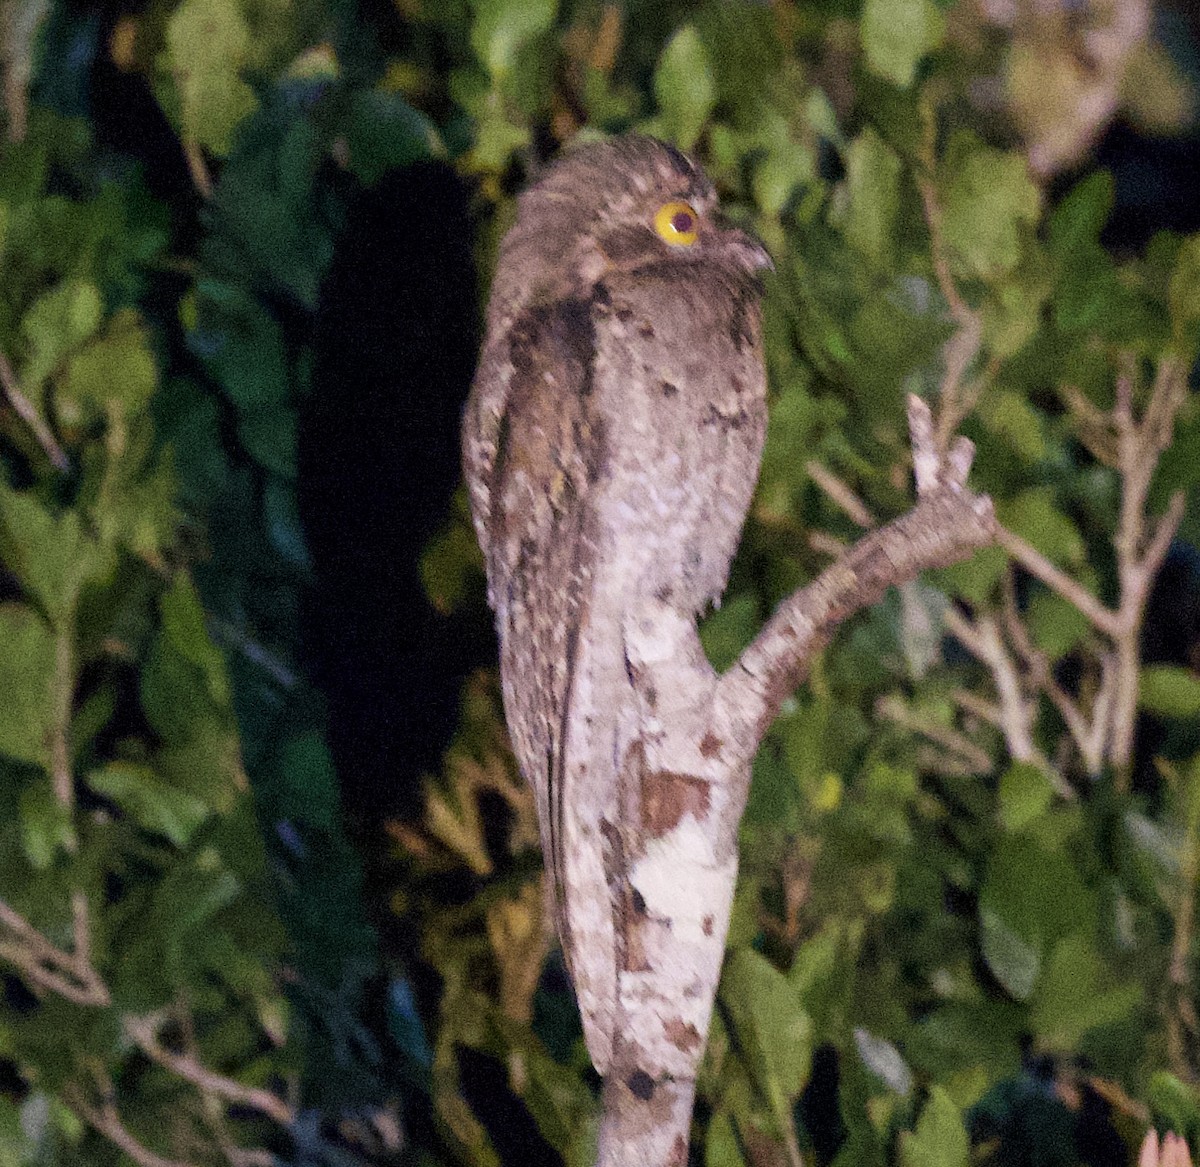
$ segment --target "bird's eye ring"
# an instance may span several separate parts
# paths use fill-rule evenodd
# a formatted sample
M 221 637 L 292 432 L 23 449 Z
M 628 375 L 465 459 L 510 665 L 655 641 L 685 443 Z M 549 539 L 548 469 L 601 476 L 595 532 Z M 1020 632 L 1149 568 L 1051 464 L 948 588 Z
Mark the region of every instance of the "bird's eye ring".
M 654 215 L 654 226 L 657 233 L 667 243 L 680 246 L 692 246 L 698 239 L 698 216 L 693 207 L 685 201 L 674 200 L 663 204 Z

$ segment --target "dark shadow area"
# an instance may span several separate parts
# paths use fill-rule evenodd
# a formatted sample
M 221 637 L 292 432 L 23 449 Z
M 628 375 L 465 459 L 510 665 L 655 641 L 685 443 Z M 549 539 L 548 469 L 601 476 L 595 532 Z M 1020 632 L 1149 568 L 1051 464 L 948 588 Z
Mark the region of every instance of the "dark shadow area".
M 456 725 L 460 685 L 467 670 L 490 655 L 486 615 L 446 617 L 428 603 L 420 578 L 420 557 L 425 544 L 447 519 L 450 500 L 460 477 L 459 420 L 476 360 L 478 306 L 467 189 L 448 165 L 430 162 L 395 171 L 354 200 L 320 300 L 312 394 L 301 411 L 299 503 L 317 577 L 302 621 L 316 681 L 329 701 L 329 741 L 340 780 L 345 808 L 356 832 L 377 825 L 383 816 L 414 812 L 420 772 L 435 767 Z

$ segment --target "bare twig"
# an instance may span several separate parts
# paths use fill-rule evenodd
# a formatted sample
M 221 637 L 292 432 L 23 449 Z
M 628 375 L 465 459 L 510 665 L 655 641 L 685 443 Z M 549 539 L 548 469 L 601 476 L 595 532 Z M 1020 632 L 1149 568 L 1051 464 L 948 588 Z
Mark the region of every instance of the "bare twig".
M 951 699 L 964 710 L 996 729 L 1002 729 L 1001 713 L 999 707 L 988 701 L 969 689 L 957 688 L 951 692 Z
M 112 1142 L 141 1167 L 194 1167 L 189 1162 L 161 1156 L 144 1145 L 124 1126 L 114 1101 L 114 1087 L 106 1073 L 98 1069 L 95 1073 L 101 1096 L 98 1103 L 93 1103 L 78 1086 L 69 1083 L 63 1089 L 63 1099 L 70 1108 Z
M 890 721 L 902 728 L 918 734 L 957 757 L 971 773 L 980 774 L 989 772 L 993 765 L 990 755 L 966 735 L 948 726 L 940 725 L 917 716 L 902 700 L 894 696 L 883 696 L 876 702 L 875 711 L 877 715 Z
M 1140 421 L 1134 414 L 1135 365 L 1131 357 L 1125 358 L 1117 380 L 1114 408 L 1106 414 L 1070 386 L 1063 390 L 1065 399 L 1090 436 L 1088 444 L 1098 458 L 1115 467 L 1122 481 L 1120 513 L 1113 541 L 1118 567 L 1119 604 L 1112 610 L 1015 532 L 997 524 L 996 540 L 1019 565 L 1075 607 L 1112 645 L 1099 653 L 1100 679 L 1089 714 L 1058 683 L 1046 658 L 1032 642 L 1016 604 L 1010 577 L 1005 595 L 1004 630 L 1017 651 L 1027 672 L 1026 685 L 1045 694 L 1062 718 L 1090 774 L 1097 774 L 1108 761 L 1116 768 L 1119 788 L 1127 783 L 1136 718 L 1142 625 L 1149 593 L 1184 513 L 1184 496 L 1177 491 L 1163 516 L 1153 523 L 1145 515 L 1150 486 L 1162 452 L 1169 446 L 1175 417 L 1187 397 L 1186 372 L 1178 358 L 1167 356 L 1159 362 Z M 946 623 L 969 651 L 992 670 L 1000 697 L 1001 718 L 1010 753 L 1017 759 L 1039 760 L 1029 754 L 1033 711 L 1026 701 L 1017 702 L 1019 681 L 998 629 L 989 633 L 986 616 L 974 621 L 952 609 Z M 1056 768 L 1041 760 L 1064 795 L 1069 791 Z
M 809 533 L 807 541 L 811 549 L 821 554 L 836 558 L 842 555 L 845 551 L 847 546 L 846 542 L 826 531 L 820 530 L 814 530 Z
M 197 191 L 206 201 L 211 200 L 214 188 L 213 180 L 201 147 L 193 140 L 186 138 L 183 142 L 183 149 L 190 176 Z
M 822 491 L 860 527 L 869 528 L 876 526 L 876 521 L 867 507 L 850 486 L 816 460 L 811 460 L 806 463 L 805 469 L 811 479 Z
M 17 943 L 0 943 L 0 957 L 8 960 L 26 973 L 35 986 L 60 995 L 74 1003 L 87 1006 L 105 1006 L 111 1003 L 111 994 L 102 979 L 89 963 L 86 937 L 83 953 L 67 953 L 53 944 L 8 904 L 0 899 L 0 924 L 14 934 Z
M 998 523 L 996 541 L 1025 569 L 1069 602 L 1098 629 L 1113 637 L 1120 633 L 1120 616 L 1109 609 L 1079 583 L 1053 564 L 1050 560 L 1020 536 Z
M 13 368 L 5 353 L 0 350 L 0 385 L 9 403 L 26 424 L 54 466 L 66 474 L 71 468 L 70 462 L 47 425 L 22 390 Z
M 1187 396 L 1186 371 L 1179 360 L 1169 356 L 1160 360 L 1140 424 L 1133 415 L 1134 363 L 1128 357 L 1117 381 L 1112 423 L 1116 433 L 1122 493 L 1118 525 L 1114 538 L 1120 588 L 1120 630 L 1113 638 L 1115 653 L 1114 696 L 1109 751 L 1122 790 L 1127 786 L 1133 750 L 1140 665 L 1140 637 L 1146 602 L 1155 576 L 1183 514 L 1183 496 L 1178 493 L 1148 539 L 1145 511 L 1150 484 L 1161 454 L 1170 443 L 1174 419 Z
M 153 1018 L 126 1015 L 123 1019 L 123 1027 L 130 1037 L 149 1058 L 195 1086 L 203 1092 L 210 1093 L 228 1101 L 257 1110 L 283 1125 L 291 1123 L 294 1118 L 291 1108 L 275 1094 L 267 1090 L 245 1086 L 231 1079 L 207 1069 L 194 1055 L 174 1053 L 159 1042 L 157 1026 Z
M 945 372 L 939 392 L 939 412 L 936 439 L 937 450 L 944 451 L 964 418 L 973 406 L 979 392 L 963 392 L 967 372 L 977 356 L 982 343 L 982 316 L 964 301 L 956 286 L 951 270 L 942 228 L 942 213 L 933 176 L 935 167 L 932 121 L 927 128 L 923 152 L 926 173 L 918 176 L 917 181 L 930 238 L 931 259 L 937 284 L 958 327 L 943 349 Z

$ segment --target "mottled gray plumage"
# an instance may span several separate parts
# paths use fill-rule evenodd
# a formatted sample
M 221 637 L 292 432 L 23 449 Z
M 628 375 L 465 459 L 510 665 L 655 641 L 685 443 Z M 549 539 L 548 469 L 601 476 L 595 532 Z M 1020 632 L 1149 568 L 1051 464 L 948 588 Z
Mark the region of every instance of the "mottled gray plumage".
M 610 1058 L 618 968 L 636 959 L 620 946 L 624 787 L 657 695 L 643 691 L 624 647 L 629 620 L 654 609 L 693 616 L 722 594 L 757 476 L 766 422 L 758 279 L 767 255 L 746 234 L 720 223 L 713 186 L 696 165 L 677 151 L 649 138 L 626 137 L 577 149 L 556 165 L 519 199 L 516 221 L 502 243 L 488 312 L 486 340 L 464 421 L 464 462 L 475 526 L 486 560 L 490 600 L 496 613 L 506 714 L 519 766 L 535 791 L 544 852 L 554 881 L 558 927 L 581 1007 L 589 1051 L 602 1074 Z M 698 238 L 689 246 L 666 242 L 655 229 L 656 212 L 677 199 L 695 208 Z

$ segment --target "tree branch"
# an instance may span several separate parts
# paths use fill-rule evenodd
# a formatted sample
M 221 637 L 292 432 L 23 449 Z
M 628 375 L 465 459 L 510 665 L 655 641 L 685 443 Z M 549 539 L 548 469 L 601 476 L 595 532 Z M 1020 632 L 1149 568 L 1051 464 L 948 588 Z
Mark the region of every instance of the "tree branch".
M 1120 616 L 1109 609 L 1080 584 L 1058 568 L 1044 555 L 1018 535 L 997 523 L 996 542 L 1029 573 L 1039 579 L 1071 604 L 1098 629 L 1112 638 L 1120 633 Z
M 289 1125 L 294 1119 L 293 1109 L 271 1091 L 246 1086 L 206 1068 L 192 1055 L 175 1053 L 160 1043 L 156 1023 L 150 1018 L 127 1015 L 123 1019 L 123 1027 L 132 1040 L 150 1059 L 203 1091 L 237 1104 L 247 1106 L 264 1114 L 283 1125 Z
M 5 353 L 0 350 L 0 387 L 13 409 L 24 421 L 54 466 L 66 474 L 71 468 L 70 462 L 47 425 L 21 388 L 15 372 Z
M 684 1167 L 692 1100 L 722 963 L 737 870 L 737 830 L 747 795 L 752 757 L 785 698 L 793 692 L 812 660 L 844 620 L 927 568 L 950 565 L 994 541 L 992 503 L 965 488 L 974 448 L 963 438 L 939 449 L 930 410 L 914 395 L 908 406 L 918 502 L 911 512 L 866 534 L 808 586 L 786 598 L 734 666 L 718 678 L 703 653 L 693 619 L 665 605 L 640 612 L 622 628 L 628 668 L 641 706 L 642 734 L 624 762 L 619 819 L 609 842 L 620 854 L 609 888 L 617 958 L 613 1012 L 596 1062 L 605 1083 L 599 1167 Z M 786 1146 L 791 1167 L 802 1163 L 794 1137 Z
M 80 1088 L 69 1083 L 64 1086 L 63 1093 L 64 1100 L 71 1109 L 112 1142 L 141 1167 L 193 1167 L 191 1163 L 161 1156 L 144 1145 L 124 1126 L 113 1100 L 113 1085 L 106 1075 L 97 1070 L 97 1076 L 102 1096 L 98 1104 L 91 1103 Z
M 917 397 L 910 397 L 909 410 L 919 497 L 916 508 L 885 526 L 869 532 L 812 583 L 785 600 L 737 662 L 717 683 L 716 718 L 751 757 L 783 702 L 801 682 L 810 659 L 848 617 L 878 601 L 889 587 L 912 580 L 924 570 L 955 564 L 994 540 L 995 522 L 991 500 L 973 495 L 964 487 L 972 447 L 962 439 L 943 460 L 936 451 L 928 407 Z
M 84 945 L 73 954 L 58 948 L 4 901 L 0 899 L 0 924 L 14 934 L 18 943 L 0 944 L 0 956 L 25 972 L 35 986 L 58 994 L 74 1003 L 86 1006 L 106 1006 L 111 1003 L 111 995 L 107 986 L 90 963 L 85 914 L 81 931 L 79 907 L 73 896 L 74 924 L 77 946 L 82 933 Z

